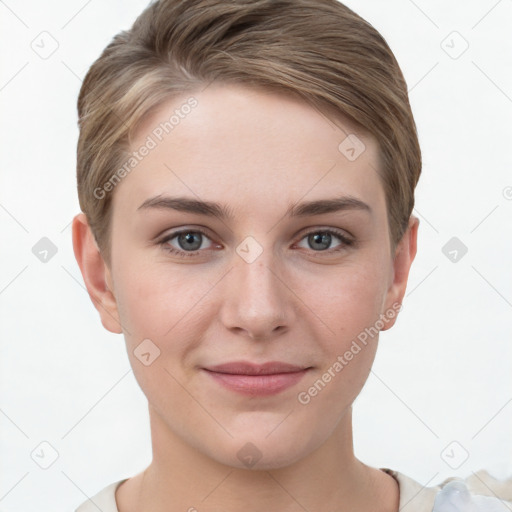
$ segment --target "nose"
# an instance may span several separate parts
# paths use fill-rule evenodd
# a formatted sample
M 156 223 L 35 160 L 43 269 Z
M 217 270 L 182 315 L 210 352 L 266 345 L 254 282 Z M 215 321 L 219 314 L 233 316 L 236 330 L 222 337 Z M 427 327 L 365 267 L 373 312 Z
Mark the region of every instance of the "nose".
M 293 294 L 287 285 L 286 280 L 278 265 L 274 264 L 272 250 L 265 250 L 254 262 L 248 262 L 235 255 L 234 266 L 225 278 L 226 279 L 220 317 L 223 324 L 226 328 L 238 335 L 242 334 L 254 340 L 268 340 L 273 339 L 287 331 L 294 321 L 293 312 Z

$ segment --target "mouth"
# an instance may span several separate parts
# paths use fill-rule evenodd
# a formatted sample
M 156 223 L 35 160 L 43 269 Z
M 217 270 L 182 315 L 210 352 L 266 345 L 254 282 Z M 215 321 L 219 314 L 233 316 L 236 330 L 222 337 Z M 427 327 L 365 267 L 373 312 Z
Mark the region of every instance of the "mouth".
M 311 368 L 311 367 L 300 366 L 287 363 L 274 361 L 261 364 L 257 364 L 241 361 L 237 361 L 204 368 L 203 369 L 207 374 L 219 384 L 232 391 L 252 396 L 267 396 L 277 394 L 298 383 Z

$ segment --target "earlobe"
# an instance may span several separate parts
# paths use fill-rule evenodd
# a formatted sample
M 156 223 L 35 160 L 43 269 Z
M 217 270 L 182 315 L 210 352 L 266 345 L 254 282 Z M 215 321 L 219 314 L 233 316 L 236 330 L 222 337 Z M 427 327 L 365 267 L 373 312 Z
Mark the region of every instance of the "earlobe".
M 74 254 L 82 274 L 86 288 L 93 303 L 100 315 L 101 321 L 104 327 L 109 331 L 113 333 L 121 334 L 123 331 L 120 323 L 116 299 L 111 289 L 111 278 L 109 269 L 105 263 L 97 245 L 89 225 L 85 213 L 80 213 L 74 217 L 72 227 L 72 234 Z
M 395 323 L 398 313 L 397 305 L 402 303 L 405 293 L 410 269 L 417 252 L 417 236 L 419 224 L 419 219 L 411 215 L 408 227 L 396 249 L 393 262 L 393 278 L 388 290 L 385 302 L 385 308 L 382 314 L 388 318 L 382 331 L 390 329 Z

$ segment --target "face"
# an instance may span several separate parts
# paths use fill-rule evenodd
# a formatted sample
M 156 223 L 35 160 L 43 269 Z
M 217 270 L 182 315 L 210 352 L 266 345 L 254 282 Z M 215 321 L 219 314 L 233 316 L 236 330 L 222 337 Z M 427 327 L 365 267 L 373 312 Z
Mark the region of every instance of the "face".
M 138 130 L 130 149 L 137 150 L 151 139 L 157 142 L 116 187 L 113 196 L 111 282 L 116 314 L 123 330 L 134 374 L 147 398 L 160 439 L 174 439 L 225 465 L 244 467 L 247 455 L 257 460 L 260 468 L 276 468 L 291 464 L 316 450 L 333 434 L 366 381 L 377 349 L 378 331 L 392 326 L 404 288 L 394 280 L 398 275 L 390 245 L 384 192 L 378 174 L 377 142 L 340 119 L 333 122 L 304 102 L 272 92 L 231 85 L 211 85 L 205 90 L 173 99 L 154 112 Z M 349 134 L 355 134 L 366 148 L 356 159 L 340 145 Z M 162 134 L 162 125 L 178 110 L 171 132 Z M 218 205 L 199 208 L 197 201 Z

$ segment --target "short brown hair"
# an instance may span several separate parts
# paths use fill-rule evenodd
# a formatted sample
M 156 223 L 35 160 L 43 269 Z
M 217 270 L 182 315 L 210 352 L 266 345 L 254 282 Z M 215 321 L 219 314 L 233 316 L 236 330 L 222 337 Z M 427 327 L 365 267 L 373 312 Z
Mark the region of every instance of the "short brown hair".
M 98 198 L 97 190 L 103 186 L 128 157 L 131 137 L 144 118 L 161 104 L 176 95 L 196 90 L 212 82 L 245 84 L 283 91 L 296 95 L 320 109 L 343 116 L 375 137 L 379 145 L 380 167 L 379 171 L 386 198 L 391 243 L 394 248 L 404 234 L 414 206 L 414 191 L 421 172 L 421 153 L 404 77 L 392 52 L 384 39 L 370 24 L 337 0 L 160 0 L 151 3 L 136 20 L 130 30 L 118 33 L 90 68 L 83 82 L 78 99 L 79 135 L 77 154 L 77 179 L 80 207 L 86 215 L 104 259 L 110 265 L 111 193 Z

